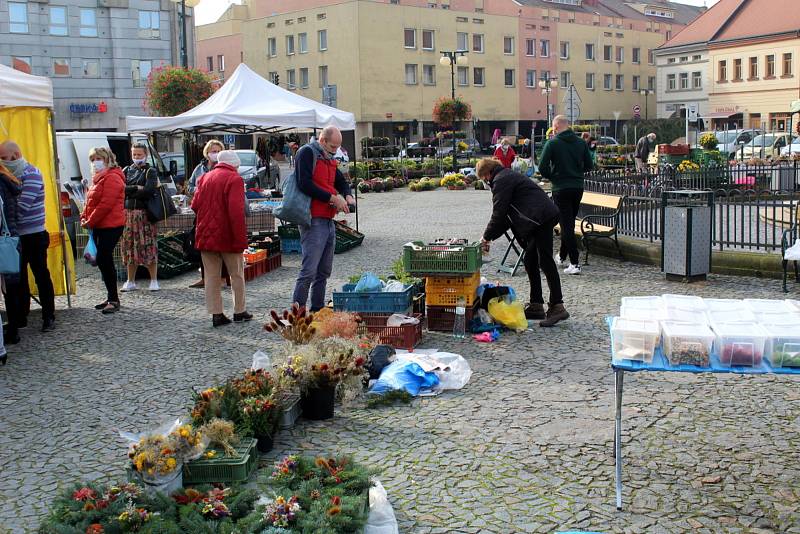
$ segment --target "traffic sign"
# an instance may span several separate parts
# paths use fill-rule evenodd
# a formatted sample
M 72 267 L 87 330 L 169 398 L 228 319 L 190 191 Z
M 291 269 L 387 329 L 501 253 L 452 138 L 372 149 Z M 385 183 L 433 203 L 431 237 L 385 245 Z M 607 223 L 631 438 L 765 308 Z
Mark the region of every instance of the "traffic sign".
M 563 103 L 567 103 L 571 101 L 572 102 L 580 104 L 582 101 L 575 86 L 571 84 L 564 93 L 562 100 Z
M 687 115 L 689 122 L 696 122 L 698 117 L 698 105 L 695 103 L 689 103 L 687 109 Z
M 581 111 L 580 107 L 577 103 L 573 103 L 571 106 L 568 104 L 564 106 L 564 113 L 567 117 L 570 123 L 574 123 L 579 119 Z

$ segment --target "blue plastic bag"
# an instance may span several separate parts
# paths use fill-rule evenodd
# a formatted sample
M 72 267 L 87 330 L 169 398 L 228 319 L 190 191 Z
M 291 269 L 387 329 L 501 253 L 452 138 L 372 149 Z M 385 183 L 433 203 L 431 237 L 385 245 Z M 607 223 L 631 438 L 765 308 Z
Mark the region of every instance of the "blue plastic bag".
M 89 230 L 89 238 L 86 246 L 84 250 L 83 256 L 85 261 L 93 266 L 97 265 L 96 257 L 97 255 L 97 250 L 95 242 L 93 238 L 93 234 L 91 230 Z
M 417 396 L 422 389 L 429 389 L 439 385 L 439 377 L 433 372 L 425 372 L 419 364 L 408 361 L 395 361 L 383 369 L 379 378 L 368 391 L 373 394 L 382 394 L 392 390 L 404 390 L 413 396 Z
M 353 290 L 356 292 L 382 292 L 382 283 L 377 276 L 370 272 L 364 272 Z

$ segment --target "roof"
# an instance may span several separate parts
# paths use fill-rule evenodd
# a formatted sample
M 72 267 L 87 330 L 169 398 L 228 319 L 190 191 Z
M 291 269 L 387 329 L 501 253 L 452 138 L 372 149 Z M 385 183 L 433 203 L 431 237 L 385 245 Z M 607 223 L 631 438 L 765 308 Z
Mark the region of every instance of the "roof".
M 565 4 L 544 0 L 516 0 L 523 5 L 545 9 L 555 9 L 561 11 L 575 12 L 612 17 L 624 18 L 682 25 L 688 24 L 703 12 L 703 8 L 671 1 L 672 0 L 642 0 L 638 2 L 630 0 L 597 0 L 591 2 L 583 0 L 580 6 Z M 646 15 L 630 6 L 630 4 L 641 3 L 650 6 L 661 6 L 675 12 L 675 18 L 671 19 Z
M 53 94 L 52 83 L 49 78 L 28 74 L 4 65 L 0 64 L 0 107 L 38 107 L 53 108 Z

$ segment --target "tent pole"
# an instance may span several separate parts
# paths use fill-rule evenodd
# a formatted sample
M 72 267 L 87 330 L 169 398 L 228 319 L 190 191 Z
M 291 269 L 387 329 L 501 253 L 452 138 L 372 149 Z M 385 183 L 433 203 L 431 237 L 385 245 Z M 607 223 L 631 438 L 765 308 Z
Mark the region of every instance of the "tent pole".
M 67 252 L 65 242 L 65 236 L 67 235 L 65 223 L 62 210 L 60 208 L 60 181 L 58 159 L 57 140 L 54 126 L 53 113 L 52 109 L 48 109 L 48 119 L 50 126 L 51 139 L 53 150 L 53 176 L 55 177 L 54 184 L 56 188 L 56 200 L 59 207 L 58 213 L 59 227 L 59 237 L 62 253 L 62 262 L 65 279 L 65 289 L 67 300 L 68 308 L 71 308 L 71 279 L 68 261 L 66 256 Z M 70 249 L 69 253 L 73 253 Z
M 356 209 L 355 217 L 356 227 L 356 231 L 359 231 L 359 219 L 358 198 L 358 184 L 353 187 L 354 191 L 353 190 Z M 357 164 L 357 145 L 355 142 L 355 129 L 354 131 L 354 149 L 353 162 L 354 174 L 358 174 L 355 171 Z M 352 185 L 353 182 L 353 176 L 352 175 L 350 180 Z

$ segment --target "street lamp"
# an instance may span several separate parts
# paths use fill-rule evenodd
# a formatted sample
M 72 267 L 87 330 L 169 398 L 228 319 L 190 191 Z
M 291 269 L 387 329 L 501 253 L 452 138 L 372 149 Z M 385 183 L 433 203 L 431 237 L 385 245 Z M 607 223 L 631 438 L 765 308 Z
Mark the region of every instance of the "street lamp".
M 181 65 L 184 69 L 188 67 L 188 46 L 186 22 L 186 7 L 194 8 L 199 4 L 201 0 L 171 0 L 171 2 L 180 4 L 181 9 L 180 13 L 181 23 L 181 40 L 180 44 L 181 54 Z
M 468 65 L 467 50 L 457 50 L 453 51 L 441 51 L 442 56 L 439 63 L 443 66 L 450 66 L 451 74 L 451 96 L 452 100 L 455 100 L 455 71 L 456 65 L 463 66 Z M 455 133 L 455 121 L 454 121 L 452 134 L 453 140 L 453 164 L 452 168 L 453 172 L 457 172 L 457 141 Z
M 547 126 L 550 127 L 551 120 L 550 113 L 549 98 L 551 93 L 554 89 L 558 87 L 558 79 L 549 77 L 549 74 L 544 74 L 540 80 L 538 85 L 542 90 L 542 94 L 546 95 Z
M 644 96 L 645 100 L 645 107 L 646 111 L 645 116 L 645 120 L 648 120 L 648 105 L 649 101 L 648 96 L 654 92 L 653 90 L 649 89 L 644 89 L 640 90 L 640 95 Z

